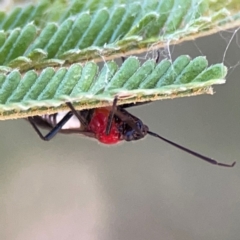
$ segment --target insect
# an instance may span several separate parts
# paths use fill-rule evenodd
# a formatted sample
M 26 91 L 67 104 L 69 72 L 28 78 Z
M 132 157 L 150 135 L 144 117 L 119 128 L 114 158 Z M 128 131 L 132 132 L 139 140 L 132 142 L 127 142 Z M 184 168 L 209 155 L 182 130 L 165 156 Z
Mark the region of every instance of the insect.
M 117 106 L 117 98 L 115 98 L 112 107 L 95 108 L 95 109 L 77 111 L 71 103 L 66 103 L 70 110 L 66 112 L 58 113 L 47 115 L 28 117 L 28 120 L 39 136 L 42 140 L 47 141 L 51 140 L 58 132 L 63 133 L 75 134 L 77 133 L 94 138 L 105 144 L 115 144 L 121 141 L 133 141 L 141 139 L 148 135 L 158 138 L 190 154 L 200 159 L 215 165 L 226 167 L 233 167 L 236 162 L 229 164 L 220 163 L 213 159 L 193 151 L 167 139 L 149 130 L 148 126 L 146 125 L 138 118 L 129 113 L 126 109 L 133 106 L 135 104 L 126 104 L 121 106 Z M 50 130 L 48 134 L 44 136 L 41 132 L 38 127 L 46 128 Z M 138 103 L 137 105 L 146 104 L 144 103 Z

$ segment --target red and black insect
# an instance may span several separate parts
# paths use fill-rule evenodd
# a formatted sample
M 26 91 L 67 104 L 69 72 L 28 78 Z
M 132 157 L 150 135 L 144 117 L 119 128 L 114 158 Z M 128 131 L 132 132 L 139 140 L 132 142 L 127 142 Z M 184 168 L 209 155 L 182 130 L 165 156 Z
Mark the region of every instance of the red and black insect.
M 150 131 L 148 127 L 138 118 L 129 113 L 126 108 L 134 106 L 136 104 L 126 104 L 121 106 L 117 106 L 117 98 L 115 98 L 112 107 L 106 107 L 79 111 L 75 110 L 71 103 L 67 103 L 67 104 L 71 111 L 47 115 L 29 117 L 27 118 L 41 139 L 45 141 L 51 140 L 58 132 L 63 133 L 77 133 L 94 138 L 105 144 L 115 144 L 121 141 L 132 141 L 141 139 L 148 135 L 158 138 L 196 157 L 212 164 L 227 167 L 233 167 L 236 163 L 228 164 L 220 163 L 215 160 L 195 152 L 161 136 L 156 133 Z M 44 137 L 37 126 L 50 129 L 49 133 Z M 146 104 L 144 103 L 139 103 L 137 105 Z

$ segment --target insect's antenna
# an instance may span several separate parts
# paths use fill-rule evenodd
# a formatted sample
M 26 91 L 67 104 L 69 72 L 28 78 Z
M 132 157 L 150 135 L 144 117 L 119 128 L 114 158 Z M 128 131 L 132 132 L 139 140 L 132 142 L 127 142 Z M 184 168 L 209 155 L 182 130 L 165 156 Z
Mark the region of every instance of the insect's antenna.
M 228 164 L 220 163 L 215 160 L 200 154 L 189 149 L 182 146 L 167 139 L 153 132 L 149 131 L 147 133 L 152 136 L 159 138 L 164 141 L 184 151 L 194 156 L 199 158 L 212 164 L 221 166 L 226 167 L 232 167 L 237 163 L 235 162 L 231 163 L 233 164 Z

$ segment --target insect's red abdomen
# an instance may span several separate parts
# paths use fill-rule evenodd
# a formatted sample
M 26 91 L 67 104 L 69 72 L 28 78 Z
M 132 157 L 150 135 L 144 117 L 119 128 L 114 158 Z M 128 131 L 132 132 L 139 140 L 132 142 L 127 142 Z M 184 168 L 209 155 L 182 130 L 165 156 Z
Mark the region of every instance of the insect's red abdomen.
M 105 144 L 115 144 L 119 142 L 120 140 L 120 135 L 115 122 L 113 120 L 112 125 L 109 136 L 108 134 L 107 136 L 105 133 L 107 125 L 107 122 L 110 111 L 106 108 L 99 108 L 95 109 L 91 120 L 88 127 L 90 128 L 88 129 L 96 134 L 96 138 L 101 142 Z

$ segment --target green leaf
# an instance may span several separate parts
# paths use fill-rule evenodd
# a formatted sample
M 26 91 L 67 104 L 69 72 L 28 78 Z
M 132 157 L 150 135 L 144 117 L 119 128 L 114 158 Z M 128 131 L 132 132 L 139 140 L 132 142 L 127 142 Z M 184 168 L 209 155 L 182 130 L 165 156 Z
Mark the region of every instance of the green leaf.
M 105 63 L 100 72 L 96 63 L 90 62 L 84 65 L 78 64 L 73 64 L 69 68 L 63 67 L 56 69 L 49 67 L 40 72 L 30 70 L 21 76 L 20 71 L 14 70 L 8 74 L 0 73 L 0 119 L 30 116 L 36 114 L 36 108 L 39 114 L 48 111 L 57 111 L 65 108 L 64 103 L 69 101 L 74 103 L 78 109 L 94 108 L 99 106 L 110 105 L 116 95 L 119 97 L 119 105 L 130 101 L 131 102 L 171 98 L 179 96 L 188 96 L 210 91 L 209 87 L 213 84 L 220 84 L 225 82 L 224 79 L 227 73 L 226 67 L 222 64 L 218 64 L 208 67 L 205 57 L 198 57 L 192 60 L 188 56 L 184 55 L 179 57 L 172 63 L 166 59 L 157 64 L 152 60 L 148 60 L 141 65 L 137 57 L 130 57 L 126 59 L 122 66 L 118 68 L 116 63 L 112 61 Z
M 33 22 L 37 25 L 43 20 L 42 16 L 50 5 L 50 1 L 40 1 L 40 3 L 35 6 L 33 5 L 29 5 L 23 8 L 19 7 L 14 8 L 8 15 L 2 13 L 2 17 L 0 19 L 0 29 L 7 31 L 7 30 L 11 30 L 18 27 L 23 27 L 27 24 Z
M 36 6 L 31 5 L 24 8 L 18 8 L 8 15 L 3 16 L 2 29 L 8 29 L 8 31 L 0 33 L 0 64 L 10 66 L 19 67 L 23 71 L 37 67 L 45 67 L 49 61 L 53 64 L 55 62 L 58 68 L 58 61 L 52 61 L 50 59 L 55 59 L 64 60 L 63 64 L 93 60 L 98 61 L 102 61 L 102 59 L 113 59 L 120 55 L 126 55 L 130 53 L 147 51 L 150 45 L 152 50 L 164 46 L 170 42 L 176 43 L 180 41 L 185 37 L 193 35 L 195 37 L 205 31 L 212 31 L 219 23 L 223 29 L 224 24 L 228 25 L 230 21 L 234 21 L 234 18 L 229 18 L 230 9 L 224 8 L 228 6 L 233 7 L 228 3 L 222 3 L 222 9 L 215 7 L 207 0 L 177 0 L 161 1 L 151 0 L 142 2 L 122 0 L 118 2 L 89 0 L 84 2 L 77 0 L 70 3 L 55 1 L 53 5 L 53 9 L 46 1 L 42 1 Z M 15 59 L 22 57 L 28 57 L 33 55 L 37 51 L 41 51 L 45 57 L 40 59 L 36 58 L 30 58 L 27 65 L 19 62 L 19 66 L 16 65 Z M 57 20 L 59 22 L 48 22 L 48 17 L 55 12 L 56 7 L 55 4 L 63 11 Z M 44 24 L 38 24 L 37 20 L 40 15 L 45 19 Z M 25 26 L 22 28 L 13 28 L 18 26 Z
M 198 57 L 192 60 L 189 56 L 184 55 L 179 57 L 173 62 L 167 59 L 162 60 L 158 65 L 153 59 L 146 59 L 144 63 L 140 64 L 139 59 L 131 55 L 154 50 L 204 35 L 239 25 L 239 16 L 240 5 L 238 0 L 225 1 L 221 0 L 168 0 L 144 0 L 140 1 L 120 0 L 50 0 L 41 0 L 36 4 L 32 4 L 22 7 L 13 7 L 10 13 L 0 12 L 0 114 L 2 119 L 9 118 L 22 117 L 54 112 L 66 109 L 65 102 L 72 101 L 78 109 L 92 108 L 110 105 L 115 95 L 119 97 L 119 104 L 130 102 L 145 101 L 195 95 L 205 93 L 211 93 L 211 85 L 223 83 L 227 70 L 221 63 L 208 67 L 208 63 L 205 57 Z M 120 67 L 113 59 L 131 54 Z M 105 64 L 100 70 L 96 62 L 101 62 Z

